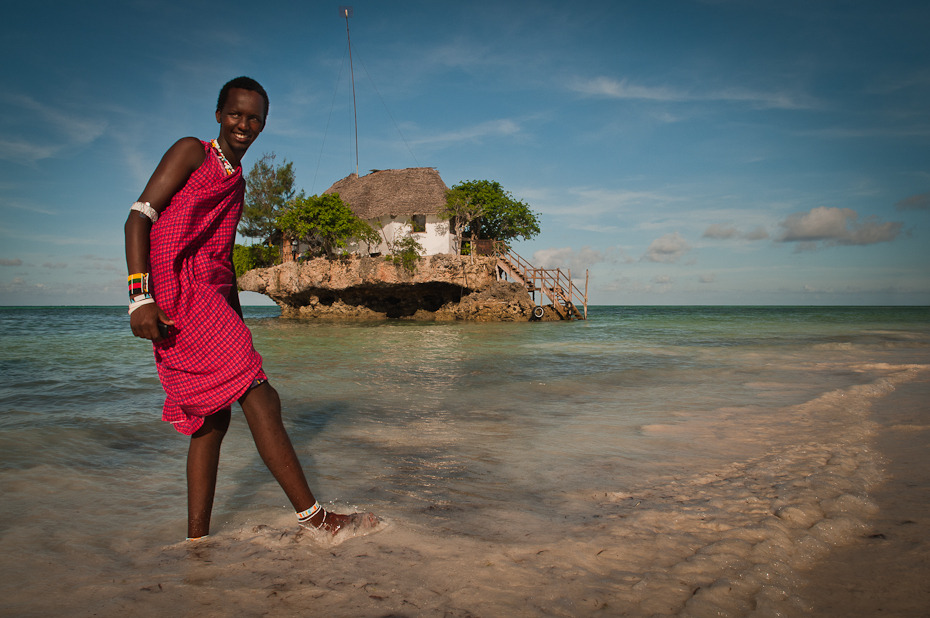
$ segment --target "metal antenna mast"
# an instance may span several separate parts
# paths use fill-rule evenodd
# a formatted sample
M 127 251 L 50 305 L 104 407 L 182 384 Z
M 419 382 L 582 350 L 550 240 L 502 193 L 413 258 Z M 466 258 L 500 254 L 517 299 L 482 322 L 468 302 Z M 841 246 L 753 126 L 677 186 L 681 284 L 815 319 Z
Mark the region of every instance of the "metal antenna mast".
M 349 31 L 349 24 L 348 20 L 353 14 L 353 10 L 351 6 L 339 6 L 340 15 L 344 17 L 346 21 L 347 39 L 349 52 L 350 66 L 350 71 L 352 83 L 353 108 L 355 135 L 356 165 L 356 175 L 359 176 L 358 132 L 357 121 L 357 112 L 354 77 L 354 69 L 352 59 L 351 41 Z

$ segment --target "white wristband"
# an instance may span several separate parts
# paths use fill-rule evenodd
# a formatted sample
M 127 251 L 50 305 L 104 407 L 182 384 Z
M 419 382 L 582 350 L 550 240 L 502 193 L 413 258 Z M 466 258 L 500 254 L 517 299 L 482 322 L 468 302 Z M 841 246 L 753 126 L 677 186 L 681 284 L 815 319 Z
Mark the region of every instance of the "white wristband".
M 134 301 L 130 303 L 129 307 L 128 312 L 131 315 L 135 310 L 144 305 L 150 304 L 155 302 L 154 298 L 149 297 L 138 301 Z
M 158 212 L 153 208 L 151 206 L 150 202 L 137 202 L 132 203 L 131 210 L 138 211 L 150 219 L 153 224 L 158 220 L 159 216 Z

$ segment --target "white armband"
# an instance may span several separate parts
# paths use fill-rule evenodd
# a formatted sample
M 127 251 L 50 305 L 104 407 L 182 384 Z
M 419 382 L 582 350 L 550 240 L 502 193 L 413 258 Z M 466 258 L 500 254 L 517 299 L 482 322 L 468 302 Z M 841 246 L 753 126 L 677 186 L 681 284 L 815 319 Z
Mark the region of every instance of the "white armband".
M 159 216 L 158 212 L 153 208 L 149 202 L 137 202 L 132 203 L 131 210 L 138 211 L 150 219 L 153 224 L 158 220 Z

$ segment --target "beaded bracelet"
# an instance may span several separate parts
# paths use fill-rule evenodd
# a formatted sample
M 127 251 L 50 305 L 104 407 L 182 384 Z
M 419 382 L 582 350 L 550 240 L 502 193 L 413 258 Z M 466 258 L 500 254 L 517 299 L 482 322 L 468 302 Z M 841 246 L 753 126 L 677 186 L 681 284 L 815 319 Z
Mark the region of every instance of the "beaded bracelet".
M 150 273 L 135 273 L 129 275 L 127 279 L 128 283 L 128 290 L 130 302 L 128 311 L 130 315 L 141 306 L 155 302 L 151 294 L 150 287 Z
M 137 273 L 128 275 L 128 292 L 131 301 L 135 296 L 144 295 L 148 296 L 151 294 L 150 289 L 150 277 L 149 273 Z

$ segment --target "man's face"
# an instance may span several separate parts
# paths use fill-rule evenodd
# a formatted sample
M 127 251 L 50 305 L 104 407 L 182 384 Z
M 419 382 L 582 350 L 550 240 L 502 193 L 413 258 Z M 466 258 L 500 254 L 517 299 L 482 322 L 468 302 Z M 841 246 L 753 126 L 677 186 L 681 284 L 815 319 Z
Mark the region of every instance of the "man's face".
M 216 112 L 217 122 L 221 125 L 220 134 L 220 141 L 241 156 L 255 140 L 264 128 L 264 101 L 262 96 L 254 91 L 236 88 L 231 88 L 222 110 Z

